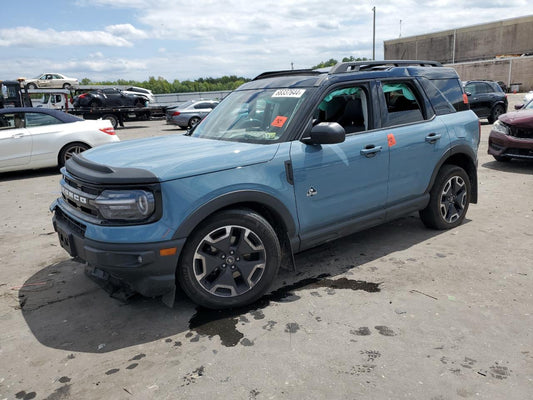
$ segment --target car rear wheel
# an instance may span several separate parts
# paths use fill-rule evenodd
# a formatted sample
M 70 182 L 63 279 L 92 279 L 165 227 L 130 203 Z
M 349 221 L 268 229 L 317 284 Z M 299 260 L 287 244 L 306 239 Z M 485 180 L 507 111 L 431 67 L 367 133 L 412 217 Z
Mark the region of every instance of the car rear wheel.
M 198 117 L 192 117 L 189 121 L 189 128 L 193 128 L 202 120 Z
M 488 122 L 492 124 L 493 123 L 497 120 L 499 116 L 505 113 L 505 110 L 503 106 L 501 105 L 496 105 L 493 109 L 490 116 L 488 118 Z
M 63 85 L 63 89 L 70 90 L 71 88 L 71 84 L 67 83 L 66 83 L 64 84 Z
M 31 83 L 27 85 L 27 88 L 30 89 L 37 89 L 37 88 L 36 84 L 32 83 Z
M 91 147 L 81 142 L 73 142 L 75 143 L 70 143 L 64 146 L 60 152 L 58 158 L 58 164 L 60 168 L 64 166 L 66 161 L 76 154 L 79 154 L 84 151 Z
M 471 186 L 469 177 L 462 167 L 454 165 L 444 165 L 439 172 L 430 193 L 430 200 L 426 208 L 420 211 L 420 216 L 424 224 L 430 228 L 442 230 L 456 227 L 461 224 L 465 217 L 469 205 L 471 193 Z
M 273 228 L 263 217 L 251 210 L 225 210 L 211 216 L 194 231 L 185 245 L 177 271 L 177 279 L 185 293 L 196 303 L 209 308 L 218 309 L 239 307 L 252 303 L 266 292 L 277 274 L 281 258 L 281 251 L 279 241 Z
M 117 128 L 119 124 L 119 120 L 118 119 L 115 115 L 111 114 L 107 114 L 103 116 L 102 119 L 110 121 L 114 129 L 116 129 Z
M 90 106 L 88 107 L 94 108 L 101 107 L 102 105 L 100 101 L 96 99 L 94 99 L 90 101 L 88 105 Z

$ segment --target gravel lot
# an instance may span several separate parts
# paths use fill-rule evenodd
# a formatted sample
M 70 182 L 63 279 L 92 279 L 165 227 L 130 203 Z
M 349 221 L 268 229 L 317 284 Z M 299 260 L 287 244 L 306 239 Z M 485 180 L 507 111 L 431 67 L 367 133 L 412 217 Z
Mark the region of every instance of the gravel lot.
M 127 305 L 111 297 L 83 273 L 83 265 L 74 261 L 59 247 L 47 206 L 59 195 L 59 173 L 53 169 L 0 175 L 0 324 L 0 399 L 207 399 L 216 397 L 230 399 L 424 399 L 439 400 L 463 398 L 496 399 L 524 399 L 533 398 L 533 323 L 532 318 L 533 278 L 533 162 L 498 163 L 486 154 L 490 125 L 483 121 L 479 168 L 479 204 L 471 205 L 464 225 L 446 232 L 427 230 L 415 214 L 296 255 L 298 272 L 282 271 L 272 293 L 248 309 L 229 312 L 200 311 L 184 297 L 171 310 L 156 299 L 134 298 Z M 117 130 L 120 140 L 180 133 L 162 121 L 127 122 L 125 128 Z M 524 95 L 510 95 L 510 110 Z

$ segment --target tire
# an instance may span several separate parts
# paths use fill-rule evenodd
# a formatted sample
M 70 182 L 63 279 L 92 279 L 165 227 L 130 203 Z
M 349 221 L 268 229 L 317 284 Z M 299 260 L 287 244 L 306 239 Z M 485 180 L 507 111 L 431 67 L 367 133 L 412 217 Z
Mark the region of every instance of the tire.
M 179 128 L 185 130 L 189 128 L 187 126 L 179 125 Z
M 90 148 L 90 146 L 80 142 L 74 142 L 66 145 L 62 148 L 59 154 L 58 159 L 58 164 L 59 168 L 63 167 L 66 161 L 71 158 L 73 154 L 78 154 Z
M 493 155 L 494 159 L 499 162 L 509 162 L 511 159 L 511 157 L 505 156 L 499 156 Z
M 64 84 L 63 85 L 63 89 L 70 90 L 71 88 L 71 84 L 67 83 L 66 83 Z
M 193 128 L 202 120 L 198 117 L 192 117 L 189 121 L 188 129 L 189 128 Z
M 119 124 L 119 119 L 113 114 L 106 114 L 102 116 L 102 119 L 111 121 L 110 122 L 115 130 L 118 126 Z
M 145 103 L 141 100 L 137 100 L 134 105 L 134 107 L 140 108 L 145 107 Z
M 471 185 L 470 180 L 465 170 L 458 166 L 454 165 L 443 165 L 438 174 L 430 193 L 430 200 L 426 208 L 419 213 L 422 220 L 425 225 L 430 228 L 441 230 L 454 228 L 461 224 L 466 215 L 470 201 L 471 193 Z
M 32 83 L 31 83 L 27 85 L 27 89 L 37 89 L 37 88 L 36 84 Z
M 501 105 L 496 105 L 492 110 L 490 116 L 487 118 L 489 123 L 493 123 L 497 120 L 499 116 L 505 113 L 505 110 L 503 106 Z
M 281 259 L 281 250 L 279 241 L 273 228 L 263 217 L 251 210 L 227 210 L 216 213 L 204 221 L 189 237 L 184 247 L 177 270 L 177 280 L 184 291 L 192 301 L 207 308 L 218 309 L 241 307 L 257 300 L 267 291 L 277 274 Z

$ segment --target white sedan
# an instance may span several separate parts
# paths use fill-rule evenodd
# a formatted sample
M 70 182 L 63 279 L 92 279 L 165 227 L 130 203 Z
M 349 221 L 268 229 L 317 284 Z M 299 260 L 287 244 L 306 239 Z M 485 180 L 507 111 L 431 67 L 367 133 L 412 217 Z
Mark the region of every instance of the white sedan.
M 75 88 L 79 87 L 79 81 L 75 78 L 71 78 L 61 74 L 57 73 L 45 73 L 33 79 L 25 79 L 24 83 L 28 89 L 47 88 L 53 89 L 59 88 L 68 89 Z
M 58 166 L 62 167 L 69 158 L 92 147 L 119 141 L 111 124 L 108 120 L 85 120 L 58 110 L 38 108 L 9 108 L 0 110 L 0 172 Z

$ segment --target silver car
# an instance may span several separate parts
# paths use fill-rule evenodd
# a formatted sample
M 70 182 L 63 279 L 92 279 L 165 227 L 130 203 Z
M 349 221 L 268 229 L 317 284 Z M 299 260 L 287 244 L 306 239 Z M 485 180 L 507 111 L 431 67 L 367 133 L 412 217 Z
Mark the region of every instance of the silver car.
M 193 128 L 219 104 L 219 101 L 209 100 L 192 100 L 166 109 L 166 118 L 167 124 L 178 125 L 181 129 Z
M 57 73 L 45 73 L 33 79 L 25 79 L 24 83 L 28 89 L 33 89 L 42 88 L 46 89 L 59 88 L 67 89 L 79 87 L 79 81 L 75 78 L 71 78 L 61 74 Z

